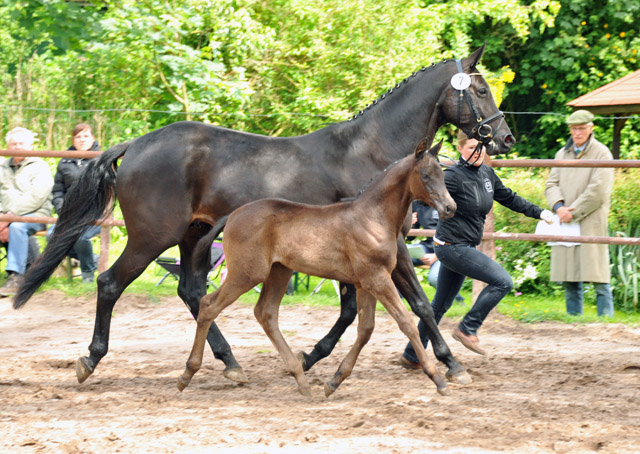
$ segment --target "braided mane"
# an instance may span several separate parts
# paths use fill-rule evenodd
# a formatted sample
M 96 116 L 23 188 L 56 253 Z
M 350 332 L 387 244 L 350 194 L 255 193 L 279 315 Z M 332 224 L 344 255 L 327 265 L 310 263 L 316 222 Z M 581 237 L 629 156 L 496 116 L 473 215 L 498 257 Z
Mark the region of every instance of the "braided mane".
M 408 77 L 402 80 L 402 82 L 396 83 L 396 85 L 380 95 L 379 98 L 368 104 L 365 108 L 361 110 L 357 113 L 352 116 L 348 121 L 354 120 L 360 116 L 362 116 L 365 112 L 381 102 L 383 100 L 389 95 L 390 95 L 396 90 L 409 83 L 411 79 L 417 76 L 419 71 L 414 72 Z M 436 64 L 435 62 L 428 67 L 422 67 L 419 72 L 430 72 L 434 69 L 441 64 L 444 64 L 455 60 L 448 59 Z

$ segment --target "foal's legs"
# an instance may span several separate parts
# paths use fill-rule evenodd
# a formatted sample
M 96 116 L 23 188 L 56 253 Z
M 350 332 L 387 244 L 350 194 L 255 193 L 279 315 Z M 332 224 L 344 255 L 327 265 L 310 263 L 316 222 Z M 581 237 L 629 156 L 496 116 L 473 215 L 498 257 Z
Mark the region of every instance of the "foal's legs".
M 210 232 L 202 237 L 196 226 L 191 226 L 185 238 L 180 244 L 181 257 L 180 268 L 180 277 L 178 289 L 178 293 L 189 309 L 194 319 L 198 318 L 199 305 L 202 298 L 206 293 L 206 279 L 210 266 L 210 245 L 220 232 Z M 225 365 L 223 375 L 231 380 L 245 384 L 248 380 L 242 368 L 236 360 L 229 345 L 214 321 L 212 322 L 208 331 L 207 340 L 214 354 L 215 358 L 223 361 Z M 199 253 L 196 251 L 204 251 Z
M 338 319 L 327 335 L 317 343 L 309 354 L 302 352 L 298 353 L 298 358 L 301 362 L 305 371 L 309 370 L 315 363 L 328 356 L 334 348 L 340 338 L 344 333 L 347 327 L 351 325 L 355 319 L 357 311 L 356 304 L 356 288 L 351 284 L 340 283 L 340 314 Z
M 254 314 L 272 343 L 278 351 L 287 368 L 295 378 L 298 385 L 298 389 L 301 394 L 305 396 L 311 396 L 311 390 L 301 365 L 285 340 L 279 328 L 278 319 L 280 304 L 283 297 L 286 291 L 287 285 L 292 275 L 293 271 L 275 262 L 272 266 L 269 276 L 263 285 L 259 299 L 254 309 Z
M 357 331 L 357 337 L 355 342 L 341 363 L 335 375 L 330 381 L 326 383 L 324 388 L 325 396 L 329 397 L 351 373 L 358 357 L 363 347 L 369 340 L 373 331 L 375 323 L 375 309 L 376 299 L 369 293 L 363 289 L 359 289 L 357 293 L 358 326 Z
M 462 365 L 454 357 L 441 335 L 436 322 L 433 310 L 418 280 L 403 238 L 399 238 L 398 245 L 398 258 L 396 267 L 392 274 L 393 282 L 402 295 L 406 298 L 413 312 L 423 321 L 432 344 L 435 357 L 447 366 L 446 379 L 459 384 L 469 384 L 472 380 Z
M 433 311 L 416 275 L 403 237 L 401 235 L 398 239 L 398 251 L 396 268 L 392 274 L 393 283 L 407 300 L 413 311 L 424 323 L 431 341 L 436 358 L 448 367 L 446 377 L 453 382 L 461 384 L 471 384 L 471 378 L 461 364 L 455 359 L 440 333 L 434 317 Z M 301 352 L 299 356 L 305 370 L 309 370 L 315 363 L 329 355 L 348 326 L 356 319 L 356 302 L 355 287 L 349 284 L 341 284 L 341 310 L 339 318 L 326 336 L 315 345 L 313 351 L 308 354 Z
M 210 294 L 205 295 L 200 302 L 197 320 L 197 327 L 191 352 L 186 364 L 185 370 L 182 375 L 178 380 L 177 387 L 181 391 L 189 384 L 193 376 L 200 368 L 202 364 L 204 347 L 213 321 L 223 309 L 237 300 L 237 298 L 252 288 L 257 282 L 251 283 L 243 279 L 241 280 L 233 276 L 229 276 L 218 290 Z
M 396 321 L 400 329 L 409 339 L 415 350 L 423 370 L 437 386 L 437 391 L 442 395 L 449 395 L 448 385 L 439 373 L 434 363 L 428 357 L 424 347 L 421 342 L 419 332 L 410 315 L 404 306 L 391 279 L 370 279 L 369 281 L 371 292 L 383 305 L 387 311 Z

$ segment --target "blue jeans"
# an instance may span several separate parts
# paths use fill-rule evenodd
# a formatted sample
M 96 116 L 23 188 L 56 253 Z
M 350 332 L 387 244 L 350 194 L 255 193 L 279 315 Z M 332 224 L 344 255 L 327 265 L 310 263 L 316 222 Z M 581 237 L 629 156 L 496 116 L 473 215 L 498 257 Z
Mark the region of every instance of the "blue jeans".
M 441 261 L 437 260 L 431 266 L 429 270 L 428 278 L 428 282 L 432 287 L 436 288 L 440 269 L 441 265 Z M 464 302 L 464 297 L 458 293 L 455 297 L 456 301 Z
M 101 230 L 100 226 L 92 225 L 84 231 L 74 245 L 69 255 L 71 258 L 77 258 L 80 262 L 80 266 L 83 276 L 93 275 L 97 267 L 96 259 L 93 252 L 93 246 L 90 239 L 99 234 Z M 51 235 L 56 227 L 52 224 L 47 233 L 47 240 Z
M 429 284 L 434 288 L 438 287 L 437 286 L 438 277 L 441 264 L 439 260 L 437 260 L 430 266 L 427 279 Z M 412 258 L 412 262 L 415 267 L 419 267 L 425 264 L 421 260 L 416 258 Z M 426 254 L 431 253 L 424 244 L 418 243 L 421 247 L 423 251 L 423 255 Z M 459 293 L 455 298 L 455 299 L 462 302 L 465 300 Z
M 583 303 L 584 291 L 582 282 L 563 282 L 565 293 L 566 309 L 568 314 L 573 315 L 583 315 Z M 593 283 L 596 293 L 597 315 L 612 317 L 614 313 L 613 300 L 613 296 L 609 283 Z
M 441 264 L 435 295 L 432 305 L 437 325 L 451 306 L 466 277 L 485 282 L 487 285 L 478 296 L 475 303 L 459 324 L 459 328 L 464 334 L 475 335 L 485 319 L 498 302 L 512 290 L 513 284 L 511 277 L 506 270 L 488 256 L 471 246 L 461 244 L 436 246 L 436 254 Z M 410 342 L 405 349 L 403 356 L 410 361 L 419 362 Z M 421 320 L 418 327 L 422 343 L 426 347 L 428 340 L 427 332 Z
M 17 222 L 12 222 L 9 226 L 9 242 L 7 250 L 7 256 L 8 260 L 6 270 L 16 273 L 25 274 L 28 258 L 29 250 L 29 239 L 31 235 L 46 228 L 46 224 Z M 34 215 L 24 215 L 33 217 Z

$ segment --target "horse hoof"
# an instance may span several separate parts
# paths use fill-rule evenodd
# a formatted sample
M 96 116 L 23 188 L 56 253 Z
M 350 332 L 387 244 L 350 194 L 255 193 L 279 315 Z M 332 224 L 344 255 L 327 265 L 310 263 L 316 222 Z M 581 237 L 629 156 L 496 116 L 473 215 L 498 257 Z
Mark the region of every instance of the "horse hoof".
M 445 385 L 437 387 L 437 391 L 440 395 L 444 396 L 448 396 L 451 394 L 451 390 L 449 389 L 448 385 L 445 384 Z
M 325 383 L 324 387 L 324 391 L 325 397 L 328 397 L 334 393 L 336 389 L 332 388 L 330 384 L 329 383 Z
M 300 394 L 306 397 L 311 397 L 311 392 L 310 388 L 301 388 L 299 387 L 298 389 Z
M 237 367 L 233 368 L 226 368 L 223 372 L 223 376 L 228 379 L 240 383 L 248 383 L 248 379 L 246 375 L 241 367 Z
M 189 384 L 191 380 L 183 378 L 183 376 L 180 376 L 177 381 L 177 387 L 180 392 L 182 392 Z
M 93 370 L 90 366 L 87 357 L 79 357 L 76 363 L 76 374 L 78 382 L 82 383 L 92 374 Z
M 464 370 L 457 373 L 451 373 L 447 372 L 446 377 L 450 382 L 462 385 L 467 385 L 472 383 L 472 379 L 470 375 Z
M 301 351 L 295 356 L 305 372 L 309 370 L 309 367 L 307 366 L 306 357 L 305 353 Z

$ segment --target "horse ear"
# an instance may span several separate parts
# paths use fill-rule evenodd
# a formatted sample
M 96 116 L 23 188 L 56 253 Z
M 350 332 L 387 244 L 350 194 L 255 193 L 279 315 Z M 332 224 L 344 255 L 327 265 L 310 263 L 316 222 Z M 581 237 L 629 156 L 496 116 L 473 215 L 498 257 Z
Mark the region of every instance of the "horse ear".
M 428 142 L 426 138 L 423 138 L 418 144 L 416 147 L 414 153 L 417 160 L 421 159 L 428 146 L 427 144 Z
M 437 156 L 442 146 L 443 142 L 443 140 L 440 140 L 440 142 L 434 146 L 429 150 L 429 153 L 435 158 L 437 158 Z
M 468 57 L 464 60 L 464 64 L 465 68 L 471 68 L 477 65 L 482 57 L 486 47 L 486 42 Z

